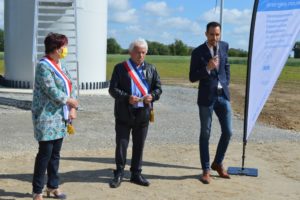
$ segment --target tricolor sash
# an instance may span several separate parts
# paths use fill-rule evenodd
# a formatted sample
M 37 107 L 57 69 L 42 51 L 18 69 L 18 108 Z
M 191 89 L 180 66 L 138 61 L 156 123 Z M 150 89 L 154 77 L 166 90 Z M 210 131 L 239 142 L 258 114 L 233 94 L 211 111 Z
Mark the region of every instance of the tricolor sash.
M 70 97 L 72 90 L 72 83 L 70 79 L 69 79 L 58 65 L 53 60 L 48 58 L 49 57 L 43 57 L 40 61 L 40 63 L 44 63 L 50 67 L 61 80 L 62 78 L 63 84 L 64 82 L 65 91 L 68 97 Z M 63 108 L 64 115 L 64 119 L 67 121 L 69 117 L 69 109 L 67 105 L 64 105 Z
M 148 94 L 148 84 L 144 78 L 143 80 L 142 74 L 138 71 L 136 67 L 131 64 L 130 60 L 128 60 L 124 62 L 124 65 L 129 75 L 136 85 L 142 94 L 144 96 Z

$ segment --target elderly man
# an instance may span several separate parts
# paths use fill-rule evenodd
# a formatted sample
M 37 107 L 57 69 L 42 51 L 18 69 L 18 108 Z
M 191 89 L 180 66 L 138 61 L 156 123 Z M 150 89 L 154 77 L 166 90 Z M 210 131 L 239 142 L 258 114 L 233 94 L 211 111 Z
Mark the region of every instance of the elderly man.
M 112 74 L 109 90 L 110 95 L 115 99 L 115 105 L 114 109 L 115 119 L 116 143 L 115 158 L 116 166 L 116 170 L 114 170 L 114 177 L 110 183 L 110 187 L 115 188 L 119 187 L 123 178 L 126 161 L 127 149 L 131 132 L 133 147 L 132 145 L 131 176 L 130 181 L 136 184 L 144 186 L 148 186 L 151 184 L 141 175 L 142 167 L 142 160 L 145 141 L 147 135 L 150 116 L 154 101 L 158 100 L 162 92 L 160 78 L 154 66 L 144 61 L 148 48 L 147 42 L 143 39 L 137 39 L 130 44 L 129 49 L 130 59 L 116 65 Z

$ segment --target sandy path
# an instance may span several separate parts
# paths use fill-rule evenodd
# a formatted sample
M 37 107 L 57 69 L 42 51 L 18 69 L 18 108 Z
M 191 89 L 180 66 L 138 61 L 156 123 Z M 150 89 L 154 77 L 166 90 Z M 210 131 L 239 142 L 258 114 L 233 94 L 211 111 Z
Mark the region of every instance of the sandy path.
M 248 144 L 246 158 L 246 167 L 254 167 L 259 169 L 259 177 L 234 176 L 229 180 L 224 180 L 214 176 L 211 185 L 203 185 L 198 179 L 201 171 L 199 162 L 197 145 L 147 146 L 145 150 L 143 174 L 151 181 L 150 187 L 143 187 L 132 184 L 128 181 L 130 174 L 127 166 L 126 171 L 125 179 L 120 188 L 114 189 L 109 188 L 108 183 L 112 175 L 111 169 L 114 168 L 113 155 L 113 149 L 110 148 L 99 151 L 82 151 L 76 152 L 62 151 L 61 168 L 60 166 L 62 189 L 68 193 L 69 199 L 159 199 L 267 199 L 277 200 L 282 199 L 296 200 L 300 199 L 300 153 L 299 155 L 300 144 L 295 142 L 278 142 L 274 143 L 254 144 Z M 25 154 L 22 154 L 7 158 L 4 154 L 0 160 L 0 199 L 30 199 L 32 170 L 33 169 L 34 153 Z M 241 163 L 241 144 L 234 143 L 229 148 L 225 165 L 239 167 Z M 211 153 L 213 154 L 216 146 L 212 144 Z M 212 175 L 217 175 L 214 171 Z

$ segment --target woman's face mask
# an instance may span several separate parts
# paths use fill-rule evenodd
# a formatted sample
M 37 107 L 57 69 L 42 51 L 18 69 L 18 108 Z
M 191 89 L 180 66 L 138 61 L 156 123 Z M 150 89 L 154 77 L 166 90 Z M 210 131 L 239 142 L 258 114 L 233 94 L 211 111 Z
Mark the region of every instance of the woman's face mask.
M 66 57 L 68 53 L 68 51 L 67 47 L 63 47 L 59 53 L 59 58 L 62 59 Z

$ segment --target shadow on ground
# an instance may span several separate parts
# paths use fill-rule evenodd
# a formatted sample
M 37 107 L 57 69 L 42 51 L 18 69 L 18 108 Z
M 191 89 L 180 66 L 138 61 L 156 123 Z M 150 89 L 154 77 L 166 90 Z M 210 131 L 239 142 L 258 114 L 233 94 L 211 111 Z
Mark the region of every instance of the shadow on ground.
M 95 170 L 78 170 L 62 173 L 60 173 L 61 183 L 77 182 L 88 183 L 106 183 L 108 184 L 111 179 L 113 175 L 112 170 L 114 169 L 108 168 L 103 169 Z M 88 162 L 100 163 L 109 164 L 114 164 L 114 158 L 106 158 L 84 157 L 62 157 L 61 160 Z M 171 168 L 200 170 L 199 168 L 188 166 L 168 164 L 145 161 L 144 160 L 143 165 L 144 166 L 163 168 Z M 174 176 L 154 175 L 144 174 L 146 178 L 153 179 L 179 180 L 188 179 L 198 179 L 199 174 L 195 175 L 181 176 Z M 0 179 L 12 179 L 21 181 L 31 183 L 32 179 L 32 174 L 0 174 Z M 2 189 L 0 189 L 0 197 L 27 198 L 32 196 L 28 193 L 24 194 L 15 192 L 6 192 Z M 130 176 L 130 172 L 125 172 L 125 178 Z M 130 160 L 127 161 L 130 163 Z
M 14 200 L 14 198 L 32 198 L 32 194 L 28 193 L 27 193 L 23 194 L 25 193 L 11 192 L 6 192 L 5 190 L 1 189 L 0 188 L 0 200 Z M 12 199 L 7 199 L 9 198 L 2 199 L 1 197 L 15 197 Z

